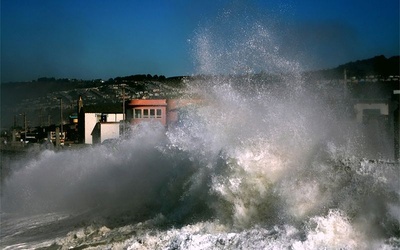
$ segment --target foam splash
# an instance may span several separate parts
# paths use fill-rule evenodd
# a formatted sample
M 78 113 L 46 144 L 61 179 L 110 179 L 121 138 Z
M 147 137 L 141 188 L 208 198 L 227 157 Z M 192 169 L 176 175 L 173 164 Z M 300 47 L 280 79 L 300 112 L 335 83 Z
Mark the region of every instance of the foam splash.
M 307 224 L 307 233 L 305 234 L 300 230 L 290 225 L 275 226 L 269 229 L 258 227 L 236 231 L 216 221 L 201 222 L 184 226 L 178 229 L 173 228 L 166 230 L 158 230 L 153 226 L 164 220 L 163 216 L 158 216 L 151 220 L 136 224 L 112 229 L 104 226 L 100 227 L 89 226 L 71 231 L 66 237 L 61 237 L 52 242 L 38 244 L 34 247 L 43 247 L 48 246 L 70 248 L 87 248 L 102 249 L 106 248 L 117 249 L 231 249 L 294 249 L 298 250 L 309 249 L 392 249 L 398 247 L 400 242 L 394 238 L 386 240 L 367 240 L 364 235 L 355 229 L 348 218 L 340 210 L 332 210 L 325 216 L 318 216 L 311 218 Z M 21 248 L 27 246 L 20 244 Z
M 294 249 L 318 249 L 322 248 L 339 249 L 366 249 L 369 243 L 366 242 L 365 236 L 353 228 L 348 218 L 340 211 L 330 210 L 326 217 L 319 216 L 311 218 L 310 224 L 314 224 L 309 231 L 306 241 L 294 244 Z

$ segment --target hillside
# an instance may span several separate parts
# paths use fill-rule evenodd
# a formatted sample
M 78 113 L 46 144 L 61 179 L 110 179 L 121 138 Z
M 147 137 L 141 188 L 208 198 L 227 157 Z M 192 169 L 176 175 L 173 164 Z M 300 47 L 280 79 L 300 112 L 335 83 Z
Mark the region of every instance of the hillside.
M 97 79 L 93 80 L 59 79 L 44 77 L 28 82 L 1 83 L 1 128 L 7 128 L 14 124 L 18 125 L 22 124 L 22 114 L 26 112 L 29 126 L 34 126 L 59 122 L 60 99 L 62 99 L 65 118 L 67 120 L 67 116 L 75 111 L 77 98 L 82 96 L 86 105 L 101 105 L 113 103 L 121 103 L 123 99 L 121 91 L 125 91 L 125 98 L 170 98 L 180 94 L 184 88 L 183 78 L 191 79 L 191 77 L 180 76 L 167 78 L 161 75 L 138 74 L 140 75 L 120 76 L 106 80 Z M 355 92 L 359 96 L 365 96 L 363 88 L 370 88 L 374 90 L 368 92 L 375 93 L 376 88 L 386 88 L 390 89 L 384 92 L 392 93 L 393 86 L 398 89 L 399 64 L 400 56 L 395 56 L 388 58 L 381 55 L 368 59 L 345 63 L 335 68 L 303 73 L 305 81 L 312 85 L 315 82 L 344 80 L 344 71 L 346 70 L 347 77 L 353 83 L 370 81 L 368 84 L 353 86 Z M 267 84 L 279 80 L 267 74 L 261 74 L 259 81 Z M 391 84 L 377 85 L 375 83 L 389 80 Z
M 30 82 L 14 82 L 1 84 L 1 127 L 6 128 L 15 124 L 20 127 L 22 123 L 22 114 L 26 112 L 29 126 L 36 126 L 42 124 L 53 124 L 59 122 L 59 116 L 60 100 L 61 98 L 66 121 L 68 119 L 68 115 L 75 112 L 76 102 L 79 96 L 82 96 L 86 105 L 102 105 L 111 103 L 122 102 L 122 88 L 124 88 L 125 98 L 140 98 L 145 97 L 150 98 L 172 96 L 175 94 L 174 89 L 179 88 L 181 84 L 182 77 L 176 77 L 166 78 L 162 76 L 152 76 L 148 74 L 146 75 L 135 75 L 122 77 L 118 77 L 104 81 L 99 79 L 93 80 L 59 79 L 43 77 Z
M 354 77 L 358 79 L 367 77 L 368 76 L 378 76 L 385 79 L 391 76 L 400 76 L 400 56 L 395 56 L 388 58 L 382 55 L 375 57 L 363 60 L 359 60 L 340 65 L 336 68 L 307 72 L 310 75 L 315 77 L 317 76 L 321 77 L 325 79 L 343 79 L 345 69 L 348 77 Z

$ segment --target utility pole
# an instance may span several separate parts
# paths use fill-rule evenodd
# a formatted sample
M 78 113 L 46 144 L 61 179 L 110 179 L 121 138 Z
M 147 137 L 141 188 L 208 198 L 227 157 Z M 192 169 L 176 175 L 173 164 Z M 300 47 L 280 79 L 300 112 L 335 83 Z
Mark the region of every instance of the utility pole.
M 43 127 L 43 108 L 41 108 L 40 111 L 39 119 L 39 123 L 40 127 Z
M 24 129 L 24 136 L 23 143 L 23 147 L 25 147 L 26 140 L 27 136 L 26 133 L 27 135 L 27 125 L 26 114 L 25 112 L 19 115 L 23 115 L 24 123 L 23 125 Z
M 62 98 L 60 98 L 60 128 L 61 136 L 61 140 L 64 140 L 65 139 L 63 135 L 63 118 L 62 103 Z
M 123 98 L 122 103 L 123 109 L 122 107 L 123 115 L 123 133 L 122 133 L 125 137 L 125 128 L 126 130 L 125 124 L 126 120 L 125 122 L 125 88 L 126 84 L 121 84 L 122 88 L 122 96 Z
M 24 144 L 23 145 L 25 146 L 27 135 L 27 125 L 26 114 L 24 111 L 24 132 L 25 130 L 24 137 Z
M 347 71 L 348 70 L 344 69 L 344 94 L 346 99 L 348 94 L 347 85 Z
M 397 103 L 397 107 L 394 111 L 393 115 L 394 135 L 394 152 L 395 162 L 400 162 L 400 90 L 394 90 L 393 94 L 395 98 L 394 97 L 396 105 Z
M 125 85 L 127 84 L 123 84 L 122 85 L 121 84 L 122 88 L 123 102 L 122 104 L 123 106 L 123 119 L 125 122 Z

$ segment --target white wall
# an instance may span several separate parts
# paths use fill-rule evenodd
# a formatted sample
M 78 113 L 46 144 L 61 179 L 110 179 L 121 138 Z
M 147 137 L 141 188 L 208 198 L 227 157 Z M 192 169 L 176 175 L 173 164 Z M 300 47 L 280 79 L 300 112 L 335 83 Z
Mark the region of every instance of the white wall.
M 85 144 L 92 144 L 92 136 L 91 134 L 96 124 L 100 119 L 100 115 L 102 114 L 96 113 L 85 113 Z
M 92 136 L 91 134 L 97 122 L 99 122 L 101 118 L 101 113 L 85 113 L 85 144 L 91 144 L 93 143 Z M 121 113 L 109 113 L 111 114 L 106 114 L 107 116 L 107 122 L 118 122 L 122 120 L 123 120 L 123 114 Z M 103 136 L 101 136 L 101 137 L 103 141 Z
M 354 105 L 354 108 L 356 112 L 356 118 L 358 122 L 362 122 L 363 118 L 363 110 L 368 109 L 375 109 L 380 110 L 380 114 L 383 115 L 388 115 L 389 113 L 389 108 L 387 103 L 358 103 Z
M 108 123 L 108 122 L 106 123 L 100 123 L 100 136 L 101 136 L 100 140 L 101 144 L 104 140 L 109 139 L 119 138 L 119 130 L 120 124 L 116 122 Z
M 107 114 L 107 122 L 121 122 L 119 121 L 123 120 L 123 114 L 121 113 L 117 113 L 119 114 Z

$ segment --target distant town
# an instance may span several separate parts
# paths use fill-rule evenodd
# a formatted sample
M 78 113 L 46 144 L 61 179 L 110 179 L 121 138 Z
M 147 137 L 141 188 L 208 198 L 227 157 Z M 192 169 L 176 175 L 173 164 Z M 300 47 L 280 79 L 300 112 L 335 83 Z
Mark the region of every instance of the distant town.
M 85 100 L 85 104 L 90 106 L 121 103 L 123 98 L 122 93 L 123 87 L 126 99 L 145 98 L 161 98 L 179 95 L 181 90 L 180 85 L 181 77 L 168 79 L 150 76 L 151 75 L 136 75 L 134 76 L 111 79 L 105 81 L 100 79 L 87 81 L 72 79 L 40 78 L 29 83 L 13 83 L 3 84 L 2 89 L 2 129 L 12 126 L 16 126 L 21 125 L 22 118 L 22 114 L 26 115 L 28 120 L 29 126 L 47 126 L 58 121 L 59 117 L 60 101 L 66 117 L 71 112 L 75 112 L 76 101 L 80 95 Z
M 208 78 L 205 76 L 191 76 L 167 77 L 160 75 L 141 74 L 122 77 L 111 78 L 107 80 L 98 79 L 94 80 L 58 79 L 51 77 L 42 77 L 31 82 L 13 83 L 1 83 L 1 99 L 1 130 L 2 150 L 21 148 L 25 149 L 31 144 L 45 145 L 55 147 L 85 144 L 102 143 L 106 140 L 116 138 L 120 135 L 122 130 L 120 122 L 135 123 L 147 118 L 159 119 L 165 126 L 178 118 L 177 110 L 191 103 L 187 101 L 176 101 L 187 95 L 185 87 L 189 81 Z M 400 75 L 399 70 L 399 56 L 386 59 L 383 55 L 369 59 L 345 64 L 333 69 L 302 73 L 304 81 L 311 86 L 345 86 L 353 101 L 354 119 L 361 123 L 366 123 L 371 120 L 375 120 L 395 137 L 394 144 L 398 143 L 398 112 Z M 261 79 L 268 84 L 281 81 L 280 76 L 261 73 L 250 76 L 255 79 Z

